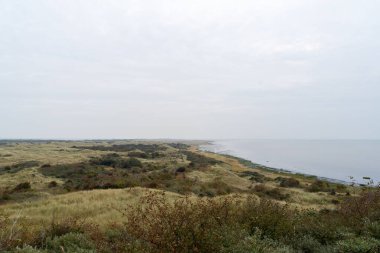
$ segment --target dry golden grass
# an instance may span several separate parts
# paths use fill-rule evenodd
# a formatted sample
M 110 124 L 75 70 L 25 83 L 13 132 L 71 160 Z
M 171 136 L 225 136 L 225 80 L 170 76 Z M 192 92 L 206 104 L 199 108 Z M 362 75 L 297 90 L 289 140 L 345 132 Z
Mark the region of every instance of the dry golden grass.
M 13 144 L 10 146 L 0 146 L 0 154 L 4 154 L 0 158 L 0 166 L 13 164 L 28 161 L 36 161 L 42 164 L 50 164 L 71 163 L 80 162 L 85 160 L 92 156 L 96 156 L 102 153 L 101 151 L 87 150 L 81 150 L 70 147 L 77 145 L 85 145 L 80 142 L 53 142 L 51 143 L 35 144 L 27 143 Z
M 53 218 L 58 220 L 62 220 L 69 217 L 85 217 L 88 222 L 104 227 L 113 223 L 120 223 L 122 220 L 122 214 L 120 211 L 137 202 L 139 198 L 148 192 L 160 192 L 162 191 L 137 187 L 128 189 L 119 189 L 97 190 L 76 192 L 53 196 L 49 196 L 42 200 L 28 202 L 9 204 L 0 206 L 0 212 L 6 215 L 10 215 L 11 218 L 20 215 L 29 221 L 28 224 L 37 228 L 43 227 L 47 227 Z M 165 192 L 165 197 L 169 199 L 175 199 L 181 197 L 181 195 L 169 192 Z
M 41 174 L 37 169 L 38 168 L 29 168 L 20 171 L 16 173 L 10 173 L 4 174 L 0 176 L 0 186 L 4 188 L 8 188 L 6 187 L 12 188 L 20 183 L 25 182 L 30 182 L 33 190 L 37 190 L 38 191 L 43 190 L 48 188 L 48 184 L 52 181 L 56 181 L 58 184 L 62 184 L 63 182 L 62 180 L 54 177 L 49 177 Z
M 150 189 L 139 188 L 110 190 L 98 190 L 69 193 L 58 195 L 52 195 L 48 193 L 48 183 L 54 180 L 59 184 L 64 183 L 60 179 L 44 176 L 35 168 L 28 168 L 16 173 L 7 173 L 0 176 L 0 188 L 13 187 L 19 183 L 27 181 L 31 183 L 35 197 L 28 202 L 18 203 L 10 203 L 0 206 L 0 211 L 12 215 L 18 212 L 30 219 L 35 226 L 40 226 L 51 221 L 53 214 L 57 217 L 64 217 L 80 215 L 89 219 L 102 226 L 121 220 L 121 215 L 118 209 L 123 208 L 129 204 L 135 203 L 137 199 L 147 191 L 155 191 Z M 98 145 L 112 145 L 107 142 L 50 142 L 52 143 L 36 144 L 24 143 L 7 146 L 0 146 L 0 166 L 13 164 L 25 161 L 37 161 L 41 164 L 52 164 L 73 163 L 87 160 L 94 156 L 99 156 L 105 152 L 100 151 L 75 149 L 71 146 Z M 217 179 L 231 187 L 244 191 L 248 191 L 256 184 L 245 177 L 241 177 L 238 173 L 245 171 L 255 171 L 269 178 L 273 179 L 284 174 L 264 170 L 248 168 L 233 158 L 198 150 L 196 146 L 192 146 L 189 150 L 224 162 L 203 170 L 195 170 L 186 174 L 187 177 L 204 182 L 211 182 Z M 331 201 L 334 197 L 324 193 L 311 193 L 298 188 L 280 188 L 282 192 L 290 194 L 289 204 L 303 208 L 313 208 L 317 209 L 334 207 Z M 156 161 L 162 163 L 167 163 L 168 167 L 174 164 L 180 165 L 184 162 L 179 158 L 171 158 L 167 160 L 163 158 Z M 267 181 L 266 186 L 273 188 L 279 185 L 274 181 Z M 303 185 L 309 184 L 310 180 L 301 177 L 297 178 Z M 179 198 L 178 194 L 166 192 L 167 198 Z M 174 148 L 169 147 L 166 152 L 176 152 Z M 122 144 L 126 141 L 119 141 L 111 144 Z M 152 141 L 143 143 L 160 143 Z
M 208 169 L 203 171 L 197 170 L 191 172 L 186 175 L 190 178 L 198 180 L 201 182 L 210 182 L 219 179 L 225 183 L 229 186 L 245 191 L 248 190 L 252 183 L 247 179 L 239 176 L 235 173 L 232 172 L 229 165 L 223 164 L 218 164 Z

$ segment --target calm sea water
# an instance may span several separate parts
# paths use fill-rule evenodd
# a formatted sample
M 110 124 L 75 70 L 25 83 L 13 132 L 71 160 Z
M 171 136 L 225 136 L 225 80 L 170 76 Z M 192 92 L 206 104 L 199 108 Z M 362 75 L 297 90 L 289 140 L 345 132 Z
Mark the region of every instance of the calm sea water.
M 380 140 L 222 140 L 218 141 L 214 141 L 212 145 L 205 145 L 201 147 L 202 149 L 219 153 L 224 153 L 236 156 L 270 167 L 289 170 L 291 171 L 350 182 L 350 176 L 354 177 L 357 182 L 363 182 L 363 177 L 371 177 L 376 182 L 380 182 Z

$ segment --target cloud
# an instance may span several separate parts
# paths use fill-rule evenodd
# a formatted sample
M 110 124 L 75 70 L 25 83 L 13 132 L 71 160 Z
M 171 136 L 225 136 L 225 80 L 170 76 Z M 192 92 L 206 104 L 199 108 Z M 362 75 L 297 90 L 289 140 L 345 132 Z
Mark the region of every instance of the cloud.
M 376 1 L 361 3 L 347 1 L 293 0 L 284 2 L 271 0 L 240 1 L 214 0 L 176 1 L 172 0 L 154 1 L 121 0 L 101 1 L 80 0 L 58 1 L 37 0 L 32 2 L 4 1 L 0 3 L 0 47 L 0 117 L 6 121 L 0 128 L 0 137 L 96 137 L 100 136 L 129 137 L 249 137 L 305 137 L 318 138 L 340 136 L 339 126 L 347 128 L 344 136 L 377 137 L 380 118 L 373 108 L 377 107 L 379 72 L 377 61 L 380 36 L 376 32 L 380 26 L 376 11 L 380 6 Z M 360 124 L 347 117 L 340 121 L 340 115 L 348 115 L 353 106 L 367 113 Z M 308 126 L 296 132 L 280 129 L 283 122 Z M 331 120 L 332 131 L 324 131 L 321 122 Z M 338 110 L 329 110 L 331 101 L 337 101 L 334 105 Z M 315 116 L 315 122 L 310 123 L 310 112 Z M 71 122 L 81 126 L 77 128 L 69 126 Z M 39 123 L 28 121 L 35 116 Z

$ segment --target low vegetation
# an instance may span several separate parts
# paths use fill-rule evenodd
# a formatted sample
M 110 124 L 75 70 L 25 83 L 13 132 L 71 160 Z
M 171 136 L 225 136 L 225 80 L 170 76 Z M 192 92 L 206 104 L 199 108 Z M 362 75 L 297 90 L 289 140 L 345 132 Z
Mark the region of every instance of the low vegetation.
M 0 252 L 48 253 L 53 252 L 154 252 L 293 252 L 332 252 L 336 253 L 347 252 L 380 252 L 380 192 L 377 188 L 352 186 L 324 181 L 313 177 L 277 171 L 233 157 L 201 152 L 191 145 L 184 143 L 160 143 L 117 141 L 111 142 L 64 142 L 6 143 L 0 147 L 0 154 L 12 154 L 8 156 L 0 156 Z
M 139 150 L 143 152 L 150 153 L 151 153 L 168 149 L 165 146 L 156 144 L 114 144 L 116 145 L 106 146 L 102 145 L 96 146 L 73 146 L 73 148 L 80 149 L 86 149 L 103 151 L 124 152 L 134 151 Z
M 59 221 L 53 220 L 50 225 L 37 233 L 28 231 L 27 227 L 28 219 L 16 216 L 17 220 L 2 215 L 0 250 L 12 252 L 56 252 L 57 248 L 68 252 L 338 252 L 378 252 L 380 248 L 379 219 L 380 211 L 380 192 L 364 192 L 360 197 L 348 198 L 335 210 L 300 210 L 288 205 L 265 199 L 258 199 L 252 196 L 231 196 L 212 198 L 197 198 L 186 196 L 171 200 L 162 192 L 148 192 L 132 205 L 126 204 L 124 209 L 117 210 L 121 215 L 119 224 L 110 224 L 104 229 L 99 229 L 95 224 L 86 221 L 86 217 L 72 217 Z
M 288 177 L 277 177 L 275 180 L 278 182 L 281 187 L 300 187 L 300 181 L 294 178 Z
M 36 167 L 40 164 L 36 161 L 25 161 L 27 162 L 22 162 L 14 164 L 1 167 L 0 168 L 0 175 L 4 173 L 16 173 L 24 169 L 34 167 Z

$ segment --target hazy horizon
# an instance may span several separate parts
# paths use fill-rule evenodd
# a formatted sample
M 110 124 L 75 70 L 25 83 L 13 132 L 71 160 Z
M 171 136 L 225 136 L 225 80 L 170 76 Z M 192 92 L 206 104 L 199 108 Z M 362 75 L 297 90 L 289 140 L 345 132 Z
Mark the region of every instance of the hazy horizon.
M 209 140 L 224 139 L 380 139 L 380 66 L 378 62 L 380 55 L 380 20 L 378 13 L 380 2 L 372 0 L 363 2 L 349 1 L 292 0 L 284 2 L 270 0 L 240 1 L 210 0 L 176 1 L 172 0 L 154 1 L 117 0 L 107 1 L 75 0 L 59 1 L 38 0 L 34 1 L 0 1 L 0 139 L 205 139 Z
M 130 141 L 128 140 L 135 141 L 133 140 L 140 141 L 138 140 L 145 141 L 204 141 L 208 142 L 229 141 L 233 141 L 244 140 L 251 141 L 249 140 L 278 141 L 326 141 L 324 142 L 333 141 L 374 141 L 378 142 L 380 139 L 327 139 L 320 138 L 322 139 L 292 138 L 232 138 L 222 139 L 218 138 L 214 139 L 210 138 L 177 138 L 164 137 L 160 138 L 0 138 L 0 141 Z

